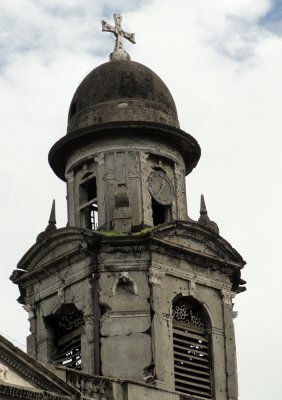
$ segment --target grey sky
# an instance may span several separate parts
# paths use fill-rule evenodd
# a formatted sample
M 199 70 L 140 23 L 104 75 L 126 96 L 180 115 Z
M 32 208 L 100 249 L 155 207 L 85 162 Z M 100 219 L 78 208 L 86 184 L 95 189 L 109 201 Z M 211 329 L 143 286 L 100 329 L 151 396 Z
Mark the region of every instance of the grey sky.
M 279 208 L 282 194 L 281 181 L 282 162 L 281 158 L 282 94 L 281 78 L 282 64 L 281 1 L 275 3 L 268 0 L 189 0 L 107 1 L 107 9 L 101 0 L 12 0 L 0 0 L 0 107 L 1 133 L 0 137 L 2 198 L 1 217 L 1 299 L 0 303 L 1 333 L 23 344 L 28 333 L 27 315 L 16 301 L 19 294 L 8 278 L 19 260 L 34 242 L 38 233 L 46 228 L 52 200 L 56 197 L 58 227 L 66 224 L 65 186 L 55 176 L 48 165 L 47 156 L 50 147 L 65 134 L 69 103 L 76 87 L 87 72 L 107 59 L 115 44 L 111 35 L 101 32 L 100 19 L 106 19 L 113 24 L 112 14 L 120 11 L 123 15 L 123 27 L 130 32 L 136 32 L 137 45 L 125 44 L 133 59 L 150 67 L 163 79 L 171 91 L 177 106 L 181 127 L 197 139 L 202 149 L 202 159 L 187 180 L 188 206 L 190 217 L 197 220 L 201 193 L 205 195 L 210 218 L 218 223 L 221 235 L 231 243 L 247 261 L 243 276 L 248 282 L 248 291 L 236 297 L 235 308 L 240 313 L 235 321 L 237 342 L 240 400 L 262 400 L 279 396 L 282 352 L 280 347 L 270 352 L 270 339 L 275 343 L 282 326 L 280 311 L 280 283 L 282 276 L 280 263 L 281 215 Z

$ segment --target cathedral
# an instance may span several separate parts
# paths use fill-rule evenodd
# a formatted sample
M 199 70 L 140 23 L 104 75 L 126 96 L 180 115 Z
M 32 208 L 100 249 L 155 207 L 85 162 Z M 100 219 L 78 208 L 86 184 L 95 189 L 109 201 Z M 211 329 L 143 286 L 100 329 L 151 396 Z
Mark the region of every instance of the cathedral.
M 180 128 L 175 103 L 169 90 L 161 78 L 146 66 L 131 60 L 123 45 L 124 38 L 135 44 L 135 35 L 122 30 L 121 16 L 114 14 L 115 25 L 102 21 L 102 31 L 115 34 L 115 46 L 109 61 L 93 69 L 80 83 L 70 103 L 66 135 L 54 144 L 49 153 L 49 163 L 56 176 L 66 183 L 68 219 L 67 227 L 57 228 L 54 202 L 47 228 L 37 236 L 36 242 L 22 257 L 11 277 L 20 292 L 19 302 L 28 311 L 30 327 L 26 355 L 0 336 L 0 399 L 181 400 L 238 400 L 238 395 L 233 300 L 236 294 L 245 291 L 245 282 L 240 276 L 245 263 L 239 253 L 220 235 L 217 224 L 210 220 L 202 195 L 199 220 L 195 221 L 188 216 L 185 179 L 195 168 L 200 158 L 201 151 L 196 139 Z

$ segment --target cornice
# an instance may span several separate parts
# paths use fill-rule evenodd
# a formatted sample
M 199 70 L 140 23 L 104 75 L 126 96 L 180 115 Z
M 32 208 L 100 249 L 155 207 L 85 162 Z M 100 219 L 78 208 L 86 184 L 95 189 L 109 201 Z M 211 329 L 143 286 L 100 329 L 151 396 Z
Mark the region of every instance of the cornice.
M 211 242 L 224 254 L 228 255 L 232 260 L 233 264 L 238 264 L 242 268 L 246 263 L 243 259 L 241 255 L 230 245 L 230 243 L 221 236 L 208 228 L 201 225 L 197 222 L 192 220 L 179 220 L 166 223 L 156 227 L 151 232 L 151 238 L 161 239 L 161 237 L 168 234 L 174 231 L 177 236 L 179 235 L 178 231 L 190 232 L 200 236 L 204 242 L 207 241 Z
M 175 253 L 173 257 L 182 258 L 185 254 L 185 259 L 189 258 L 189 260 L 196 264 L 204 266 L 212 266 L 216 267 L 220 266 L 225 268 L 229 266 L 233 269 L 241 269 L 242 265 L 220 257 L 212 255 L 188 248 L 184 246 L 161 239 L 157 238 L 152 238 L 152 240 L 153 250 L 156 251 L 162 252 L 161 248 L 165 248 Z
M 45 367 L 15 346 L 2 336 L 0 336 L 0 359 L 7 367 L 12 369 L 17 372 L 17 373 L 42 390 L 56 392 L 63 395 L 64 391 L 67 395 L 77 393 L 77 391 L 59 378 Z
M 30 389 L 26 389 L 21 387 L 12 385 L 0 384 L 0 395 L 6 396 L 4 397 L 6 398 L 10 398 L 14 400 L 18 399 L 35 400 L 68 400 L 72 398 L 69 396 L 62 396 L 51 393 L 47 391 L 38 391 Z

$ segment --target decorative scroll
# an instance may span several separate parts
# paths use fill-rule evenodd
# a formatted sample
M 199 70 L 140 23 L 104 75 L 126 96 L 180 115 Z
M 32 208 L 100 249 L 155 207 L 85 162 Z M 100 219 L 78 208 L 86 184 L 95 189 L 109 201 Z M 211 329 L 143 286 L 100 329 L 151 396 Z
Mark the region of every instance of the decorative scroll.
M 7 377 L 8 367 L 4 365 L 1 362 L 0 364 L 0 382 L 4 382 L 7 381 Z
M 199 307 L 195 304 L 181 300 L 180 299 L 173 307 L 173 316 L 176 321 L 191 325 L 196 326 L 200 328 L 204 328 L 206 326 L 205 325 L 200 312 L 199 311 Z

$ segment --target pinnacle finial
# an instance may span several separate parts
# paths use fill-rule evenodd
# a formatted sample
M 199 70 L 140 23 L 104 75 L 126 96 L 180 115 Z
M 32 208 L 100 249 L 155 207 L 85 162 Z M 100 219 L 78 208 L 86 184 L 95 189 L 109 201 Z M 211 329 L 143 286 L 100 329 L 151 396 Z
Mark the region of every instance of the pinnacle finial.
M 37 237 L 37 242 L 45 238 L 50 233 L 53 231 L 57 230 L 56 224 L 55 207 L 55 200 L 53 200 L 51 210 L 49 219 L 47 227 L 46 226 L 45 231 L 41 232 Z
M 52 203 L 52 205 L 49 219 L 48 224 L 45 230 L 47 232 L 58 229 L 57 228 L 56 225 L 56 221 L 55 204 L 55 198 Z
M 55 206 L 55 198 L 52 203 L 52 204 L 49 220 L 49 224 L 56 224 Z
M 113 16 L 115 21 L 115 25 L 114 27 L 109 24 L 105 21 L 103 20 L 101 21 L 102 25 L 102 31 L 109 32 L 113 33 L 114 34 L 116 38 L 115 43 L 115 47 L 114 51 L 110 54 L 110 59 L 111 61 L 120 60 L 130 60 L 130 57 L 123 47 L 123 40 L 121 39 L 125 38 L 131 42 L 131 43 L 135 44 L 135 34 L 133 33 L 129 33 L 124 31 L 121 27 L 122 16 L 118 14 L 114 14 Z
M 203 223 L 201 224 L 208 223 L 210 221 L 207 210 L 205 202 L 204 196 L 205 195 L 201 194 L 200 207 L 200 216 L 198 220 L 198 222 Z
M 219 234 L 219 230 L 217 224 L 213 221 L 211 221 L 208 215 L 208 214 L 205 202 L 204 196 L 205 195 L 201 194 L 200 209 L 200 216 L 198 220 L 198 221 L 200 224 L 210 228 L 212 230 L 218 234 Z
M 201 193 L 200 209 L 200 215 L 207 215 L 207 211 L 205 201 L 203 193 L 202 195 Z

